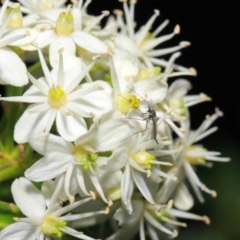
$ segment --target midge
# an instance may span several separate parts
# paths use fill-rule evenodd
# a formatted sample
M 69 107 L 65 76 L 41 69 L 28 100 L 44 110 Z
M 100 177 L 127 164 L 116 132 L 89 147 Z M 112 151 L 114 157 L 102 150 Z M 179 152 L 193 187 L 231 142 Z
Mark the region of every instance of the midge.
M 157 139 L 157 121 L 158 119 L 156 115 L 156 111 L 153 109 L 152 109 L 150 104 L 145 99 L 128 87 L 128 88 L 140 98 L 147 103 L 148 107 L 148 109 L 146 112 L 142 112 L 139 108 L 135 107 L 135 104 L 132 99 L 128 99 L 123 96 L 119 95 L 121 97 L 127 101 L 128 101 L 128 103 L 134 106 L 133 108 L 138 110 L 141 114 L 147 116 L 143 119 L 132 118 L 135 119 L 145 121 L 146 121 L 146 124 L 145 129 L 134 133 L 127 138 L 123 140 L 125 140 L 136 134 L 141 133 L 139 132 L 144 132 L 147 130 L 148 126 L 148 122 L 151 121 L 152 121 L 152 139 L 154 139 L 158 145 L 159 143 Z

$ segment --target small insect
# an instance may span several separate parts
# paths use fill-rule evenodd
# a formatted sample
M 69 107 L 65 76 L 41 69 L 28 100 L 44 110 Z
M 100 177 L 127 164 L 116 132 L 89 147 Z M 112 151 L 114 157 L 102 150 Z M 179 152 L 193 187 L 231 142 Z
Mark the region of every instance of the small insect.
M 148 106 L 148 110 L 146 112 L 142 112 L 139 108 L 138 111 L 139 111 L 144 115 L 148 115 L 143 119 L 139 119 L 137 120 L 141 120 L 145 121 L 146 119 L 146 124 L 145 129 L 134 133 L 128 137 L 128 138 L 132 136 L 141 132 L 143 132 L 147 130 L 149 120 L 150 121 L 152 121 L 152 139 L 154 139 L 158 145 L 160 143 L 157 140 L 157 121 L 158 119 L 156 115 L 156 111 L 153 109 L 152 109 L 150 104 L 142 97 L 131 89 L 130 90 L 134 93 L 144 101 L 146 102 Z

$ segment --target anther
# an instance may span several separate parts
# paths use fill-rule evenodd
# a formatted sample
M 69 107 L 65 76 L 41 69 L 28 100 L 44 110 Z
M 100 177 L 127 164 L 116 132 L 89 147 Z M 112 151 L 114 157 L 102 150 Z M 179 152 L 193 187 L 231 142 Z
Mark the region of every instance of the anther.
M 216 196 L 217 198 L 217 192 L 213 190 L 211 192 L 211 196 L 215 198 Z
M 96 194 L 92 191 L 90 191 L 90 193 L 92 197 L 93 200 L 96 200 Z
M 187 41 L 183 41 L 178 44 L 183 47 L 187 47 L 191 45 L 191 43 Z
M 123 15 L 123 11 L 119 9 L 115 9 L 114 11 L 113 9 L 113 13 L 118 16 L 122 16 Z
M 137 2 L 137 0 L 130 0 L 130 4 L 136 4 Z
M 180 180 L 176 177 L 173 177 L 172 180 L 176 183 L 180 182 L 178 181 Z
M 160 14 L 160 11 L 157 9 L 154 10 L 154 11 L 157 16 L 161 15 Z
M 168 201 L 167 206 L 168 209 L 171 209 L 173 205 L 173 199 L 172 199 Z
M 215 112 L 219 117 L 223 117 L 224 114 L 223 113 L 218 107 L 215 108 Z
M 109 214 L 110 210 L 110 208 L 108 206 L 104 211 L 105 214 Z
M 113 204 L 112 200 L 109 200 L 108 202 L 108 206 L 111 207 Z
M 206 101 L 212 101 L 212 98 L 203 93 L 200 93 L 199 96 Z
M 208 226 L 211 222 L 209 218 L 210 217 L 208 217 L 204 215 L 203 217 L 204 221 Z
M 197 70 L 195 68 L 191 67 L 190 66 L 189 70 L 192 74 L 193 76 L 197 76 Z
M 104 16 L 107 16 L 111 13 L 109 11 L 105 10 L 101 12 L 103 13 L 101 14 L 104 14 Z
M 70 204 L 73 204 L 75 200 L 75 198 L 72 194 L 71 196 L 70 194 L 69 199 Z
M 173 230 L 173 238 L 177 237 L 178 236 L 178 232 L 175 230 Z
M 176 25 L 174 29 L 174 33 L 177 34 L 181 33 L 180 32 L 180 26 L 178 25 Z

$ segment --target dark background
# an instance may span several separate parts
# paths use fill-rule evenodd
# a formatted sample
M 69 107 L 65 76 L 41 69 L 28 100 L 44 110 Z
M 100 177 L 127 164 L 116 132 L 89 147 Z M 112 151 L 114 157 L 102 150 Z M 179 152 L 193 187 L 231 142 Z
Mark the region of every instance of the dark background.
M 207 114 L 213 113 L 216 106 L 220 108 L 224 113 L 224 117 L 217 120 L 214 125 L 220 126 L 218 131 L 201 142 L 207 149 L 212 150 L 221 151 L 223 156 L 228 156 L 233 160 L 229 163 L 215 163 L 212 169 L 198 167 L 198 174 L 200 178 L 208 187 L 217 191 L 219 197 L 213 198 L 204 193 L 206 201 L 204 205 L 195 200 L 196 204 L 191 211 L 201 215 L 209 215 L 212 224 L 208 226 L 201 222 L 188 221 L 188 229 L 181 229 L 178 239 L 183 240 L 193 239 L 198 240 L 235 240 L 240 239 L 239 223 L 240 219 L 240 143 L 239 139 L 240 131 L 240 123 L 239 88 L 237 85 L 239 81 L 239 61 L 238 57 L 239 49 L 237 43 L 239 44 L 237 20 L 236 5 L 231 1 L 169 0 L 139 0 L 136 6 L 136 21 L 138 27 L 145 23 L 152 15 L 154 9 L 159 9 L 161 13 L 153 27 L 153 30 L 166 19 L 170 19 L 170 23 L 163 33 L 170 33 L 176 24 L 181 25 L 181 33 L 168 43 L 161 46 L 172 46 L 183 40 L 191 41 L 192 45 L 187 48 L 182 50 L 182 56 L 178 59 L 178 63 L 189 67 L 194 66 L 198 72 L 198 76 L 188 78 L 191 82 L 193 86 L 191 93 L 198 93 L 203 92 L 212 97 L 213 101 L 200 104 L 191 108 L 192 124 L 192 128 L 197 128 Z M 89 13 L 99 14 L 101 10 L 112 10 L 116 8 L 122 9 L 122 3 L 112 0 L 94 0 L 89 7 Z
M 203 103 L 191 108 L 192 124 L 192 128 L 197 128 L 204 119 L 205 115 L 213 113 L 217 105 L 226 115 L 214 124 L 220 127 L 219 131 L 210 136 L 202 142 L 206 148 L 222 152 L 223 156 L 228 156 L 233 160 L 229 163 L 216 163 L 212 169 L 198 168 L 198 174 L 200 178 L 209 188 L 214 189 L 218 192 L 218 197 L 214 199 L 204 193 L 206 204 L 199 204 L 197 200 L 195 206 L 191 211 L 200 215 L 208 215 L 212 222 L 210 227 L 201 222 L 187 221 L 189 228 L 180 230 L 179 240 L 186 240 L 190 239 L 199 240 L 236 240 L 240 239 L 239 221 L 240 221 L 240 192 L 239 188 L 240 184 L 240 143 L 239 139 L 240 131 L 240 123 L 239 88 L 237 85 L 239 81 L 239 39 L 237 36 L 239 25 L 237 27 L 237 5 L 231 1 L 221 1 L 214 0 L 210 1 L 190 0 L 139 0 L 136 6 L 136 20 L 138 27 L 145 23 L 152 15 L 154 9 L 158 9 L 162 12 L 153 26 L 153 30 L 166 19 L 170 19 L 171 22 L 163 32 L 166 34 L 171 32 L 176 24 L 181 25 L 181 33 L 172 40 L 162 46 L 164 47 L 176 45 L 183 40 L 191 41 L 192 45 L 187 48 L 182 50 L 182 56 L 178 59 L 178 63 L 188 67 L 194 66 L 198 72 L 198 76 L 194 78 L 192 77 L 187 78 L 192 82 L 193 88 L 190 92 L 195 94 L 203 92 L 212 97 L 213 101 L 209 103 Z M 122 9 L 122 4 L 115 0 L 94 0 L 89 7 L 89 13 L 99 15 L 102 10 L 112 10 L 116 8 Z

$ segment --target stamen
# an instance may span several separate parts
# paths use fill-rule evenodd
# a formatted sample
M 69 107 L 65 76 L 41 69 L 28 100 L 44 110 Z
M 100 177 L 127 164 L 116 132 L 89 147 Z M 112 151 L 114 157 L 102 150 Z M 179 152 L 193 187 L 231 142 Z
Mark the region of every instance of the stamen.
M 104 17 L 108 16 L 110 12 L 108 11 L 102 11 L 102 14 L 98 17 L 85 28 L 83 30 L 84 32 L 88 32 L 95 26 L 99 23 L 100 23 L 100 22 Z

